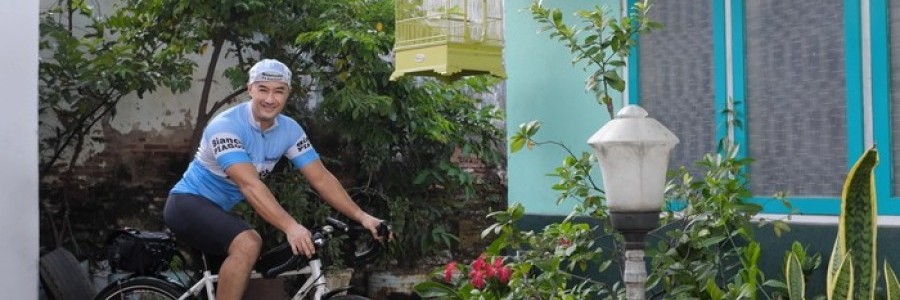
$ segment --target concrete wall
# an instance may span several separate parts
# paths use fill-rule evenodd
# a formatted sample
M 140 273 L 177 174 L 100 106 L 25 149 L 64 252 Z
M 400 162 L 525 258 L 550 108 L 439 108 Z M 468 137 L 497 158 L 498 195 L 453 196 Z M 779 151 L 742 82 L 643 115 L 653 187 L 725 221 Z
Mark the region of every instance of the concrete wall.
M 0 87 L 4 92 L 4 109 L 0 110 L 0 141 L 4 141 L 0 153 L 0 163 L 6 171 L 0 173 L 0 239 L 5 244 L 0 249 L 0 288 L 5 299 L 37 299 L 38 289 L 38 146 L 37 88 L 38 70 L 38 3 L 31 1 L 1 1 L 0 6 L 0 39 L 4 44 L 0 62 Z

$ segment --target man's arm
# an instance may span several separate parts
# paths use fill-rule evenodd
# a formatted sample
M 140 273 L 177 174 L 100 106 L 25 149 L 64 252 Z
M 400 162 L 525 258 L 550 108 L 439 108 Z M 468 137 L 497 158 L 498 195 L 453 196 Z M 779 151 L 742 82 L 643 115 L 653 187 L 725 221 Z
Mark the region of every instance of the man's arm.
M 277 202 L 274 196 L 266 185 L 261 181 L 255 168 L 251 163 L 237 163 L 227 168 L 225 172 L 231 180 L 235 182 L 247 201 L 260 216 L 269 223 L 285 233 L 294 253 L 297 254 L 303 254 L 309 257 L 316 251 L 312 243 L 310 232 L 285 211 L 281 205 Z
M 378 237 L 377 230 L 377 226 L 383 221 L 370 215 L 361 209 L 350 197 L 340 183 L 331 172 L 327 170 L 320 160 L 314 160 L 300 169 L 300 171 L 306 178 L 310 184 L 330 206 L 334 207 L 337 211 L 361 224 L 372 232 L 373 236 Z

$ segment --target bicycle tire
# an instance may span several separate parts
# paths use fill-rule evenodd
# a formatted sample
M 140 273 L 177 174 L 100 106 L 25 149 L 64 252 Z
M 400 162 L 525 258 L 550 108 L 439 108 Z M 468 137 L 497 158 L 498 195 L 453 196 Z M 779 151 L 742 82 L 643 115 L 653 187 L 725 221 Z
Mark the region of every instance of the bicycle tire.
M 354 295 L 339 295 L 327 299 L 330 300 L 369 300 L 371 299 L 362 296 Z
M 110 284 L 99 293 L 95 300 L 141 299 L 169 299 L 173 300 L 177 299 L 187 291 L 184 287 L 168 282 L 158 278 L 148 277 L 140 277 Z

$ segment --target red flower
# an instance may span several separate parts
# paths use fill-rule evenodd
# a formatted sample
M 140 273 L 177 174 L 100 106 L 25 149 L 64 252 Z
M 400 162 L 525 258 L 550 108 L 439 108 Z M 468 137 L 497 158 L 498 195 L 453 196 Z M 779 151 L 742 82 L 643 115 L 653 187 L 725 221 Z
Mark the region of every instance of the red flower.
M 502 267 L 497 270 L 497 272 L 499 281 L 503 284 L 509 283 L 508 282 L 511 274 L 511 270 L 506 267 Z
M 483 271 L 487 265 L 486 266 L 485 261 L 486 257 L 485 254 L 481 254 L 472 264 L 472 265 L 473 270 L 476 270 Z
M 563 247 L 567 247 L 571 246 L 572 242 L 569 240 L 565 238 L 561 238 L 559 241 L 559 245 Z
M 502 257 L 498 257 L 494 259 L 493 264 L 493 268 L 495 269 L 499 269 L 503 267 L 503 259 Z
M 453 261 L 446 265 L 444 272 L 444 280 L 449 283 L 452 280 L 453 274 L 457 269 L 457 262 Z
M 484 274 L 479 271 L 477 271 L 473 270 L 470 275 L 471 275 L 471 283 L 474 287 L 478 289 L 482 289 L 485 287 L 486 283 L 484 276 Z

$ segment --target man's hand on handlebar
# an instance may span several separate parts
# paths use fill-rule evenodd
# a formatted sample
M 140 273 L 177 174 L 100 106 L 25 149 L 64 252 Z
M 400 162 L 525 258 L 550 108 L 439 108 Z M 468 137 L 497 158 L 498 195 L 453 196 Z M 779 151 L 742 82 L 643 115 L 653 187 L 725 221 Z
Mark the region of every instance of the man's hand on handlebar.
M 391 226 L 386 221 L 383 221 L 377 226 L 376 231 L 376 239 L 378 239 L 384 242 L 383 238 L 387 237 L 387 241 L 392 241 L 393 239 L 393 234 Z
M 387 222 L 373 217 L 365 219 L 361 224 L 368 230 L 369 230 L 375 239 L 382 242 L 393 241 L 393 233 L 390 227 Z
M 294 254 L 297 255 L 303 255 L 309 258 L 315 253 L 315 247 L 312 240 L 310 231 L 302 225 L 296 223 L 296 226 L 290 227 L 285 232 L 287 240 L 291 247 Z

